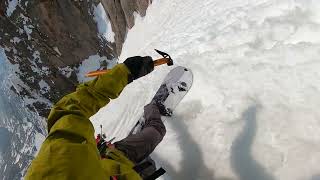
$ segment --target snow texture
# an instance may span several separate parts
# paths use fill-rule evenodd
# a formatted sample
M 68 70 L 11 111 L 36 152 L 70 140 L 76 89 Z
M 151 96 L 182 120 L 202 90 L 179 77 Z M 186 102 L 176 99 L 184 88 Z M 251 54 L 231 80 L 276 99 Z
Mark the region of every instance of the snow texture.
M 81 62 L 81 64 L 78 69 L 77 77 L 79 82 L 82 83 L 86 81 L 90 80 L 93 78 L 89 78 L 85 77 L 85 74 L 91 71 L 94 71 L 99 69 L 100 67 L 100 58 L 102 58 L 98 55 L 93 55 Z
M 58 68 L 59 70 L 65 77 L 70 78 L 72 74 L 73 70 L 71 67 L 67 66 L 66 67 L 60 68 Z
M 167 135 L 151 156 L 168 171 L 163 179 L 208 179 L 273 180 L 277 179 L 304 180 L 313 180 L 319 178 L 320 152 L 320 108 L 320 3 L 316 0 L 208 0 L 204 1 L 184 0 L 155 0 L 147 11 L 147 15 L 142 19 L 137 18 L 135 25 L 129 32 L 120 57 L 122 61 L 129 56 L 142 55 L 151 55 L 155 58 L 160 57 L 152 50 L 156 48 L 168 52 L 173 57 L 175 64 L 191 68 L 194 74 L 194 82 L 193 87 L 175 111 L 174 116 L 166 121 Z M 92 118 L 97 133 L 100 124 L 103 124 L 103 130 L 108 137 L 124 138 L 142 114 L 143 108 L 152 98 L 170 67 L 163 66 L 157 68 L 149 75 L 133 82 L 126 87 L 120 96 Z
M 13 39 L 9 41 L 15 44 L 17 44 L 22 41 L 21 40 L 19 37 L 13 37 Z
M 33 25 L 30 24 L 31 21 L 30 18 L 27 17 L 22 14 L 20 14 L 20 18 L 23 19 L 23 26 L 24 24 L 23 30 L 20 30 L 20 34 L 24 33 L 22 32 L 26 33 L 27 37 L 28 35 L 28 40 L 31 40 L 32 29 L 34 28 Z
M 98 55 L 93 55 L 81 62 L 81 65 L 79 66 L 77 76 L 78 82 L 82 83 L 91 80 L 95 78 L 91 78 L 84 76 L 88 73 L 92 71 L 95 71 L 101 68 L 101 64 L 103 61 L 107 62 L 107 68 L 109 69 L 113 67 L 116 63 L 115 59 L 111 60 L 107 59 L 107 57 L 103 56 L 102 57 L 97 54 Z
M 9 18 L 11 16 L 16 9 L 16 8 L 18 4 L 18 0 L 9 0 L 8 2 L 7 11 L 6 9 L 6 14 Z
M 115 35 L 113 31 L 112 30 L 111 24 L 105 11 L 101 3 L 99 3 L 94 9 L 94 19 L 96 22 L 98 27 L 98 31 L 106 40 L 110 42 L 114 42 L 115 41 L 114 38 Z
M 46 135 L 46 131 L 45 129 L 46 125 L 44 119 L 39 117 L 36 113 L 31 112 L 27 107 L 28 101 L 18 96 L 11 90 L 12 86 L 16 89 L 14 86 L 24 85 L 23 84 L 20 79 L 16 77 L 15 71 L 17 67 L 10 64 L 6 56 L 4 49 L 0 47 L 0 113 L 1 117 L 0 122 L 1 131 L 0 133 L 1 145 L 1 154 L 0 161 L 1 179 L 21 179 L 25 173 L 32 156 L 35 154 L 38 149 L 37 145 L 41 144 L 44 139 L 40 139 L 40 134 Z M 40 97 L 36 99 L 42 101 Z
M 30 87 L 25 84 L 17 75 L 17 74 L 21 73 L 18 64 L 9 64 L 6 56 L 4 50 L 7 52 L 13 51 L 14 54 L 17 54 L 17 50 L 15 48 L 11 48 L 5 47 L 2 49 L 0 46 L 0 53 L 2 53 L 0 57 L 0 62 L 1 64 L 2 62 L 5 67 L 1 67 L 0 71 L 2 71 L 0 74 L 0 78 L 4 77 L 6 85 L 3 85 L 13 88 L 18 92 L 22 92 L 25 88 L 25 90 L 32 93 L 30 93 L 31 97 L 23 97 L 23 102 L 27 105 L 31 105 L 32 107 L 34 102 L 40 102 L 48 105 L 48 107 L 52 106 L 52 102 L 45 98 L 40 96 L 35 90 L 30 89 Z M 32 70 L 38 74 L 47 75 L 50 73 L 49 68 L 44 66 L 40 68 L 37 64 L 42 62 L 40 56 L 40 52 L 38 51 L 34 51 L 32 61 L 30 61 Z M 34 78 L 31 78 L 32 81 L 34 81 Z
M 36 155 L 39 151 L 43 142 L 44 142 L 45 138 L 45 136 L 44 135 L 40 133 L 36 133 L 35 136 L 35 142 L 34 140 L 35 144 L 35 149 L 36 147 L 37 151 L 35 154 L 35 157 Z
M 39 84 L 40 90 L 40 91 L 42 94 L 47 93 L 50 89 L 50 87 L 44 80 L 40 80 L 38 84 Z

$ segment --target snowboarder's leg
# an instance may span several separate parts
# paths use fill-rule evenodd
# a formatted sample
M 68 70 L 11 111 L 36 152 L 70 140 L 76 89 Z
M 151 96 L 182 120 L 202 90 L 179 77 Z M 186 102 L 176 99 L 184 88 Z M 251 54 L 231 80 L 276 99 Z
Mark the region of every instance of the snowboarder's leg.
M 130 160 L 136 163 L 139 163 L 150 155 L 156 147 L 162 140 L 166 132 L 166 129 L 161 119 L 161 116 L 158 107 L 152 103 L 145 106 L 144 109 L 145 124 L 143 128 L 140 132 L 136 134 L 132 134 L 120 141 L 114 143 L 115 147 L 119 150 L 123 152 Z

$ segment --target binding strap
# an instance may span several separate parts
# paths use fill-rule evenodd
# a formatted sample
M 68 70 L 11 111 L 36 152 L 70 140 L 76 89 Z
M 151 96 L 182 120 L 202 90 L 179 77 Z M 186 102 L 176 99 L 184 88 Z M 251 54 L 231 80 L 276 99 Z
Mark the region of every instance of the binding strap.
M 161 168 L 156 171 L 151 175 L 145 178 L 144 180 L 154 180 L 158 178 L 167 172 L 161 167 Z
M 146 161 L 144 162 L 139 164 L 133 167 L 133 168 L 136 172 L 140 174 L 141 172 L 150 166 L 152 166 L 152 163 L 150 161 Z M 161 168 L 157 170 L 152 174 L 149 176 L 143 179 L 146 180 L 154 180 L 158 178 L 167 172 L 161 167 Z

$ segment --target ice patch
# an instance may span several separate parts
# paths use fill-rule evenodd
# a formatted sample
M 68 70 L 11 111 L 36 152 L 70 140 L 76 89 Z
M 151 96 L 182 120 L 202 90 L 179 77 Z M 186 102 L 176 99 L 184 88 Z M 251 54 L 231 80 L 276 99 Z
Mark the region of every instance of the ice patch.
M 50 86 L 43 80 L 40 80 L 38 84 L 39 84 L 41 94 L 45 94 L 46 93 L 50 90 Z
M 88 72 L 93 71 L 95 71 L 101 68 L 101 64 L 102 62 L 106 62 L 107 63 L 107 67 L 104 68 L 111 68 L 116 64 L 116 60 L 108 60 L 107 57 L 103 56 L 102 57 L 98 55 L 93 55 L 86 59 L 84 60 L 79 67 L 78 70 L 77 76 L 78 82 L 82 83 L 92 79 L 94 78 L 89 78 L 85 76 Z
M 9 0 L 8 3 L 8 5 L 6 13 L 7 16 L 10 17 L 16 9 L 16 8 L 18 4 L 18 0 Z
M 33 55 L 33 59 L 34 61 L 39 63 L 42 62 L 40 56 L 40 52 L 38 51 L 34 51 Z
M 98 31 L 106 40 L 110 42 L 114 42 L 114 37 L 115 35 L 113 31 L 112 30 L 111 24 L 105 11 L 102 5 L 102 3 L 99 3 L 94 9 L 94 19 L 96 22 L 98 27 Z
M 59 56 L 62 56 L 62 54 L 59 49 L 58 47 L 53 47 L 53 50 L 57 52 Z
M 41 146 L 45 139 L 45 136 L 44 135 L 40 133 L 36 133 L 34 138 L 36 138 L 34 140 L 35 146 L 37 150 L 37 153 L 36 151 L 35 156 L 37 155 L 41 147 Z
M 35 28 L 31 25 L 28 25 L 28 21 L 30 21 L 30 19 L 22 14 L 20 14 L 20 18 L 21 17 L 23 21 L 23 26 L 24 24 L 23 29 L 24 31 L 28 37 L 28 40 L 31 40 L 32 28 Z
M 21 40 L 21 39 L 17 37 L 13 37 L 13 39 L 9 41 L 15 44 L 18 44 Z
M 36 113 L 31 112 L 26 108 L 27 103 L 21 99 L 18 95 L 14 93 L 10 90 L 12 86 L 15 87 L 27 88 L 19 78 L 17 78 L 16 74 L 18 67 L 10 64 L 6 57 L 4 49 L 0 48 L 0 111 L 1 117 L 0 126 L 7 128 L 10 132 L 12 136 L 9 143 L 10 144 L 4 147 L 10 147 L 10 152 L 6 153 L 6 160 L 11 159 L 13 162 L 1 162 L 1 164 L 6 163 L 2 166 L 8 169 L 6 172 L 11 171 L 11 164 L 14 164 L 17 172 L 21 172 L 21 174 L 25 174 L 27 168 L 30 161 L 30 157 L 34 156 L 35 151 L 34 144 L 34 134 L 40 132 L 45 133 L 45 123 L 44 119 L 40 118 Z M 41 97 L 39 97 L 37 92 L 31 92 L 32 95 L 36 96 L 37 101 L 42 101 Z M 10 177 L 15 177 L 12 179 L 20 179 L 19 174 L 10 174 Z M 41 143 L 40 140 L 36 140 L 38 145 L 39 147 Z M 7 168 L 5 165 L 9 165 Z M 4 143 L 3 139 L 1 142 Z
M 5 83 L 7 87 L 12 87 L 18 92 L 22 92 L 20 91 L 26 90 L 30 92 L 32 97 L 23 97 L 23 101 L 25 104 L 23 105 L 31 105 L 36 102 L 40 102 L 45 104 L 49 107 L 53 105 L 52 104 L 48 99 L 42 97 L 36 92 L 32 90 L 18 77 L 16 73 L 20 73 L 19 66 L 16 64 L 10 64 L 10 66 L 6 66 L 6 71 L 0 71 L 0 77 L 6 77 L 6 81 L 2 82 Z M 10 51 L 9 47 L 4 49 L 0 48 L 0 64 L 5 63 L 3 64 L 9 63 L 5 54 L 5 50 Z M 35 72 L 39 73 L 48 74 L 50 73 L 48 68 L 46 67 L 42 67 L 42 69 L 37 68 L 33 66 L 31 66 L 34 71 Z M 48 89 L 45 84 L 40 83 L 44 90 Z M 35 52 L 34 57 L 36 58 L 39 56 Z M 38 59 L 38 61 L 42 61 L 40 60 Z
M 59 69 L 60 73 L 64 75 L 65 77 L 70 78 L 71 74 L 72 74 L 73 70 L 71 67 L 67 66 L 66 67 L 60 68 Z
M 20 159 L 21 155 L 20 154 L 16 154 L 15 159 L 14 165 L 15 164 L 17 164 Z

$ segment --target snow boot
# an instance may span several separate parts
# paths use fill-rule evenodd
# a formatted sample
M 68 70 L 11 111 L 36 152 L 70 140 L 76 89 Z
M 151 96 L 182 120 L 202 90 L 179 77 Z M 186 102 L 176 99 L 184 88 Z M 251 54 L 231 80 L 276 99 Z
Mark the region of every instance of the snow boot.
M 164 116 L 171 116 L 172 114 L 172 110 L 169 110 L 171 109 L 165 107 L 164 103 L 167 98 L 168 98 L 169 94 L 166 84 L 162 84 L 156 93 L 154 97 L 151 102 L 151 103 L 156 105 L 157 106 L 159 110 L 161 115 Z

